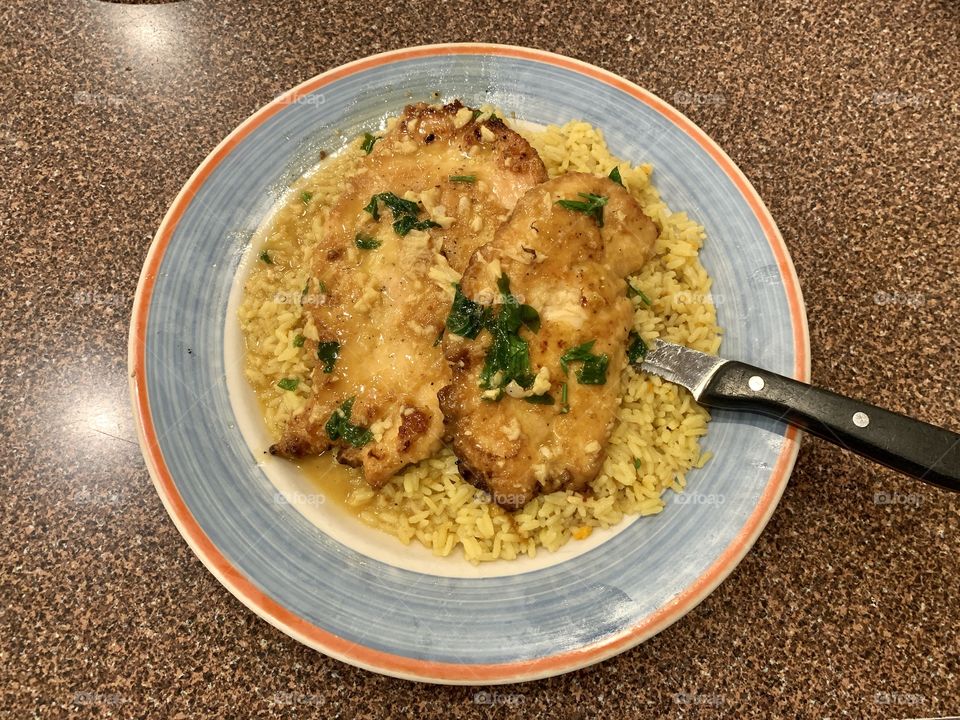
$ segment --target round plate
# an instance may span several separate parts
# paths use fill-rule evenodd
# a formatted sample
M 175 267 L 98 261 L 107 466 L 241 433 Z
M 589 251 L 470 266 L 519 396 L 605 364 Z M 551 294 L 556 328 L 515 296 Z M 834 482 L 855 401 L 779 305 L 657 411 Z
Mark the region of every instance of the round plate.
M 735 567 L 768 521 L 788 480 L 798 449 L 798 432 L 772 420 L 718 412 L 703 443 L 715 456 L 703 469 L 689 473 L 687 496 L 672 496 L 661 515 L 625 521 L 618 528 L 529 561 L 489 563 L 476 568 L 460 557 L 435 558 L 415 544 L 406 548 L 333 507 L 300 496 L 290 470 L 263 461 L 262 425 L 244 382 L 235 308 L 253 236 L 291 182 L 311 166 L 320 148 L 335 149 L 412 101 L 460 98 L 470 105 L 488 102 L 521 119 L 544 124 L 583 119 L 602 129 L 613 153 L 634 163 L 652 162 L 657 186 L 667 204 L 704 224 L 709 236 L 701 258 L 712 276 L 720 325 L 726 330 L 721 354 L 804 380 L 809 377 L 809 347 L 803 303 L 791 260 L 772 218 L 751 185 L 724 152 L 683 115 L 658 98 L 612 73 L 565 57 L 520 47 L 455 44 L 411 48 L 370 57 L 329 71 L 280 96 L 241 124 L 206 158 L 177 197 L 153 240 L 137 289 L 129 345 L 131 389 L 144 456 L 160 496 L 181 533 L 210 571 L 249 608 L 294 638 L 338 659 L 386 674 L 427 681 L 474 684 L 521 681 L 561 673 L 602 660 L 645 640 L 680 618 L 711 592 Z

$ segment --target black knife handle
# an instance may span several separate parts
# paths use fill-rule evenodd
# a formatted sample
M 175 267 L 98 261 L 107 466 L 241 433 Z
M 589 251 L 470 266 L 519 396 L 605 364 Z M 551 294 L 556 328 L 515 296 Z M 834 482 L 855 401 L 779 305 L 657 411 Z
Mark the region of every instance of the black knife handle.
M 747 410 L 778 418 L 842 447 L 914 477 L 949 490 L 960 492 L 960 435 L 947 430 L 739 362 L 731 361 L 720 366 L 698 399 L 703 405 L 732 410 Z

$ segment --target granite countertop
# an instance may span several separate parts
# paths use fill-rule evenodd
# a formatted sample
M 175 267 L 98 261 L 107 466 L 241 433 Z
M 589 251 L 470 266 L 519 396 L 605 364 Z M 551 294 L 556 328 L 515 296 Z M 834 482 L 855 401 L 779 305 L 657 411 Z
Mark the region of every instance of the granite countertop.
M 600 665 L 551 680 L 484 690 L 418 685 L 357 670 L 304 647 L 256 617 L 219 584 L 183 542 L 153 489 L 138 448 L 127 391 L 126 342 L 132 295 L 152 235 L 179 188 L 214 145 L 246 116 L 289 87 L 338 64 L 393 47 L 465 39 L 529 45 L 574 56 L 617 72 L 679 106 L 732 156 L 766 200 L 793 255 L 808 306 L 814 382 L 959 431 L 960 241 L 960 10 L 952 0 L 757 3 L 493 2 L 471 12 L 452 3 L 182 2 L 133 6 L 89 0 L 16 1 L 1 4 L 0 233 L 4 247 L 0 291 L 0 399 L 3 520 L 0 524 L 0 717 L 373 717 L 927 717 L 960 713 L 960 497 L 899 476 L 815 439 L 805 439 L 794 476 L 769 526 L 738 569 L 699 608 L 649 642 Z

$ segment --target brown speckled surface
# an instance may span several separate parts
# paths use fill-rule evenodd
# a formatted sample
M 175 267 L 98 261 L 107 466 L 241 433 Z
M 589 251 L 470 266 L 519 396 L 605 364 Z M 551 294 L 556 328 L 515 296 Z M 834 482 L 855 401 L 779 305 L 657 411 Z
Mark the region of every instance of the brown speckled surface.
M 0 3 L 0 242 L 0 414 L 3 496 L 0 529 L 0 717 L 424 717 L 919 717 L 960 713 L 960 497 L 934 490 L 808 438 L 779 510 L 751 553 L 726 582 L 689 616 L 644 645 L 601 665 L 552 680 L 488 690 L 423 686 L 358 671 L 301 646 L 248 612 L 208 573 L 179 536 L 151 486 L 136 443 L 126 387 L 126 329 L 139 267 L 163 212 L 196 165 L 231 128 L 278 93 L 327 68 L 381 50 L 426 42 L 477 40 L 532 45 L 598 63 L 673 101 L 725 148 L 764 196 L 793 254 L 809 309 L 815 382 L 960 430 L 960 279 L 960 41 L 960 11 L 954 0 L 795 1 L 764 10 L 774 3 L 489 2 L 477 13 L 451 3 L 191 2 L 130 6 L 83 0 Z

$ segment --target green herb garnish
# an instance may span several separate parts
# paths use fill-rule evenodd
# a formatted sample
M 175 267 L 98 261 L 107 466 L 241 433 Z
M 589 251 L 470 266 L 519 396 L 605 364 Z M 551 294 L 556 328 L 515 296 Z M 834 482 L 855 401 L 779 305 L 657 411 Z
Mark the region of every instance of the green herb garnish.
M 303 190 L 300 194 L 300 199 L 303 204 L 308 204 L 313 197 L 312 193 Z
M 277 384 L 280 388 L 286 391 L 295 391 L 299 384 L 299 379 L 295 378 L 285 378 L 280 380 Z
M 480 116 L 483 112 L 482 110 L 478 109 L 474 109 L 472 115 L 472 120 L 476 120 L 476 118 Z
M 521 306 L 511 294 L 508 275 L 504 274 L 496 281 L 503 301 L 498 313 L 486 322 L 486 329 L 491 333 L 493 340 L 485 359 L 485 363 L 479 378 L 480 384 L 484 389 L 501 388 L 514 381 L 524 389 L 528 388 L 533 384 L 535 377 L 531 367 L 528 342 L 519 336 L 520 327 L 525 324 Z
M 568 383 L 564 382 L 561 387 L 561 404 L 560 413 L 564 414 L 568 413 L 570 409 L 568 399 Z
M 379 138 L 368 132 L 364 133 L 363 140 L 361 144 L 361 149 L 367 154 L 371 153 L 375 143 Z
M 639 470 L 641 465 L 639 458 L 635 458 L 633 461 L 633 465 L 636 470 Z
M 318 343 L 317 354 L 318 359 L 322 361 L 324 366 L 324 373 L 331 373 L 338 358 L 339 358 L 340 344 L 336 341 L 324 341 Z
M 548 393 L 543 393 L 545 394 L 528 396 L 524 398 L 525 401 L 532 404 L 549 405 L 553 405 L 555 401 L 554 397 Z
M 614 168 L 609 172 L 608 178 L 622 187 L 625 187 L 618 166 L 614 166 Z
M 418 203 L 401 198 L 390 192 L 383 192 L 373 196 L 367 206 L 362 209 L 369 212 L 374 220 L 379 221 L 380 217 L 379 206 L 381 202 L 390 209 L 394 217 L 393 228 L 398 235 L 404 236 L 412 230 L 425 230 L 432 227 L 439 227 L 439 224 L 431 220 L 418 221 L 416 218 L 421 210 Z
M 362 209 L 371 214 L 373 220 L 378 221 L 380 217 L 379 212 L 378 200 L 379 196 L 375 194 L 371 199 L 369 203 Z
M 569 210 L 582 213 L 592 217 L 596 223 L 598 227 L 603 227 L 603 208 L 609 200 L 605 197 L 589 193 L 578 193 L 579 196 L 586 199 L 582 201 L 563 199 L 556 201 L 557 204 Z
M 263 250 L 259 255 L 259 259 L 266 264 L 271 265 L 273 264 L 273 260 L 267 251 Z
M 610 358 L 605 354 L 595 355 L 592 350 L 596 340 L 591 340 L 569 350 L 561 356 L 560 364 L 564 374 L 568 373 L 568 362 L 582 362 L 581 368 L 576 371 L 576 376 L 580 384 L 588 384 L 601 385 L 605 383 L 607 366 Z
M 452 175 L 448 177 L 451 182 L 460 183 L 474 183 L 477 181 L 477 177 L 474 175 Z
M 333 412 L 324 427 L 326 433 L 331 440 L 336 440 L 341 438 L 354 447 L 360 447 L 370 442 L 373 438 L 373 433 L 368 429 L 350 423 L 350 418 L 355 397 L 351 397 L 342 404 L 340 408 Z
M 627 356 L 630 363 L 633 364 L 643 360 L 648 351 L 648 347 L 642 338 L 636 332 L 631 330 L 628 336 L 629 343 L 627 349 Z
M 442 328 L 441 331 L 438 333 L 432 346 L 434 347 L 438 346 L 441 342 L 444 334 L 444 330 Z
M 303 347 L 305 340 L 305 336 L 301 334 L 297 334 L 294 338 L 292 343 L 294 347 Z
M 446 329 L 458 336 L 475 339 L 488 320 L 489 310 L 465 296 L 459 284 L 455 284 L 455 294 L 452 306 L 445 323 Z
M 356 247 L 365 250 L 371 250 L 379 248 L 383 243 L 372 236 L 358 232 L 355 236 L 355 243 Z
M 627 281 L 627 297 L 630 298 L 638 297 L 646 306 L 651 306 L 652 302 L 647 295 Z
M 393 221 L 393 227 L 396 233 L 402 237 L 409 233 L 412 230 L 426 230 L 433 227 L 440 227 L 439 224 L 431 220 L 417 221 L 415 217 L 411 215 L 404 215 Z
M 395 218 L 404 215 L 412 215 L 416 216 L 420 211 L 420 206 L 415 202 L 401 198 L 391 192 L 382 192 L 373 196 L 368 204 L 363 209 L 370 213 L 374 220 L 379 220 L 379 208 L 378 203 L 382 202 L 385 206 L 391 210 Z

